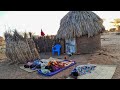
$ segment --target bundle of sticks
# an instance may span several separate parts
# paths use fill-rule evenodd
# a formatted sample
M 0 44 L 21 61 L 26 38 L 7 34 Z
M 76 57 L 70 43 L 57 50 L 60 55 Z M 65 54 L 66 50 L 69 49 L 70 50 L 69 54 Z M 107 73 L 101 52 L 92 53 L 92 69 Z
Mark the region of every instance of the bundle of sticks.
M 18 33 L 17 30 L 14 30 L 12 34 L 10 31 L 6 31 L 4 35 L 5 36 L 6 46 L 6 52 L 5 52 L 8 59 L 9 60 L 13 63 L 25 63 L 29 61 L 32 61 L 36 59 L 40 59 L 40 56 L 35 46 L 35 44 L 32 38 L 28 38 L 26 32 L 23 36 Z

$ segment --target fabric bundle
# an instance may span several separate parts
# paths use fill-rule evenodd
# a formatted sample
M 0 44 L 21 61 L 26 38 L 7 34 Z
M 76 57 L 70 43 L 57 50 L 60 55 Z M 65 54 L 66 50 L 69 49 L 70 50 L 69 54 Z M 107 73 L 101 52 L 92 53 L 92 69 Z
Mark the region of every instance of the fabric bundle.
M 39 60 L 36 60 L 32 62 L 29 62 L 23 66 L 26 68 L 37 69 L 39 69 L 41 68 L 41 65 L 43 62 Z

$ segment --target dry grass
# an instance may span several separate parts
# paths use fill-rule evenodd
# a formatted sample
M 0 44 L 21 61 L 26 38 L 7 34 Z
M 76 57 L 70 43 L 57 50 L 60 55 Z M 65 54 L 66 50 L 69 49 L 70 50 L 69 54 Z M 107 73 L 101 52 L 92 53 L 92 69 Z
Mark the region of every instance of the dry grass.
M 5 34 L 6 48 L 6 52 L 5 52 L 8 59 L 13 63 L 24 63 L 28 61 L 33 61 L 35 59 L 40 58 L 40 57 L 37 50 L 34 42 L 32 38 L 27 38 L 26 33 L 25 34 L 23 37 L 19 32 L 18 34 L 17 30 L 14 30 L 13 34 L 10 32 L 5 32 L 4 36 Z
M 104 31 L 105 29 L 103 25 L 101 24 L 103 24 L 103 20 L 97 15 L 93 12 L 89 11 L 71 11 L 69 12 L 62 18 L 60 23 L 60 27 L 57 33 L 57 38 L 64 38 L 62 39 L 66 38 L 70 38 L 79 37 L 84 35 L 88 35 L 88 37 L 91 37 L 100 33 Z

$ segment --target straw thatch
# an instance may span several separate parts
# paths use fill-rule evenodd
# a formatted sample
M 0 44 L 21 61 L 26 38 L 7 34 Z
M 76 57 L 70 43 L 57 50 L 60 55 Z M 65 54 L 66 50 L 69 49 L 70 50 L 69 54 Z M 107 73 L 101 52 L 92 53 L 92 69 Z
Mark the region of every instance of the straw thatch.
M 26 33 L 25 33 L 24 37 L 21 35 L 15 30 L 13 34 L 10 32 L 5 32 L 6 49 L 6 55 L 8 59 L 9 60 L 13 62 L 11 63 L 24 63 L 29 61 L 33 61 L 35 59 L 41 58 L 40 57 L 37 50 L 36 49 L 34 42 L 32 39 L 33 38 L 27 38 Z
M 70 38 L 79 37 L 84 35 L 88 35 L 88 37 L 91 37 L 97 34 L 103 32 L 101 31 L 105 30 L 104 26 L 101 24 L 103 24 L 103 20 L 97 15 L 91 11 L 71 11 L 69 12 L 62 18 L 60 23 L 60 27 L 57 33 L 57 36 L 56 37 L 60 39 L 61 38 Z

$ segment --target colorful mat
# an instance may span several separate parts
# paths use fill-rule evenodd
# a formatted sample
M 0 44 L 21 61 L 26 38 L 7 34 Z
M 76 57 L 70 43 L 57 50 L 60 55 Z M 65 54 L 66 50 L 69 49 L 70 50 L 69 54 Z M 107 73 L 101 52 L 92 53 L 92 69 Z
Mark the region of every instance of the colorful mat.
M 73 63 L 70 64 L 70 65 L 60 69 L 54 72 L 52 72 L 45 74 L 41 72 L 43 71 L 40 70 L 36 70 L 39 72 L 37 73 L 45 76 L 52 76 L 68 68 L 76 64 L 76 62 L 74 60 Z M 65 61 L 69 61 L 67 60 L 62 60 Z

